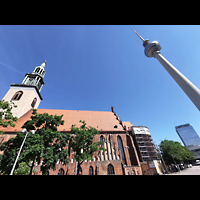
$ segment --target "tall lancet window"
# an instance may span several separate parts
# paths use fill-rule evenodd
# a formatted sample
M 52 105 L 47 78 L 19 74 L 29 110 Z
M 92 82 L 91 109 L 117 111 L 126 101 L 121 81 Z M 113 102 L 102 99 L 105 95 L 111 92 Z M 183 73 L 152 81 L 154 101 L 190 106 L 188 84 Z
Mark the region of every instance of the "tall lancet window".
M 94 171 L 92 166 L 90 166 L 89 171 L 89 175 L 94 175 Z
M 117 137 L 118 147 L 120 151 L 122 161 L 123 160 L 125 160 L 125 156 L 123 148 L 122 140 L 120 136 L 118 135 Z
M 102 147 L 103 147 L 103 143 L 105 140 L 104 136 L 101 135 L 100 138 L 101 143 L 102 141 L 101 146 Z

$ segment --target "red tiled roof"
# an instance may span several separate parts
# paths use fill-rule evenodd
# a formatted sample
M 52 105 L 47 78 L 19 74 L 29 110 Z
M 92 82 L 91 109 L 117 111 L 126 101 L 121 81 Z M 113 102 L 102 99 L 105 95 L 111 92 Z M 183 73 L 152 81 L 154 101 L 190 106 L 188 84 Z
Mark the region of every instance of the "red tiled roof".
M 128 128 L 134 126 L 130 121 L 126 121 L 128 122 L 123 122 L 123 125 L 125 125 L 128 131 Z
M 83 120 L 85 120 L 87 125 L 87 126 L 91 126 L 95 128 L 100 131 L 124 131 L 122 127 L 114 114 L 114 113 L 106 111 L 94 111 L 64 110 L 44 109 L 36 109 L 39 114 L 47 113 L 50 115 L 57 115 L 59 116 L 63 114 L 64 125 L 62 125 L 58 127 L 58 131 L 70 131 L 73 124 L 76 124 L 77 127 L 80 127 L 81 123 L 78 121 Z M 21 128 L 26 121 L 31 119 L 30 118 L 32 113 L 32 109 L 20 118 L 18 120 L 15 127 L 0 128 L 2 131 L 9 132 L 18 132 L 22 130 L 22 128 Z M 113 128 L 117 126 L 117 128 Z

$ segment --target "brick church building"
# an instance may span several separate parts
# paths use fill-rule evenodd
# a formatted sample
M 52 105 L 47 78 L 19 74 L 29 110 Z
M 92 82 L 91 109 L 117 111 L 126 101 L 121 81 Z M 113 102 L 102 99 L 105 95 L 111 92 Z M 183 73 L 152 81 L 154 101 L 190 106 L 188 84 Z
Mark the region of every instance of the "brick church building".
M 113 106 L 110 111 L 93 111 L 71 110 L 38 109 L 38 114 L 46 113 L 53 115 L 63 115 L 64 125 L 58 126 L 58 131 L 65 133 L 70 133 L 71 127 L 74 123 L 78 128 L 80 124 L 79 120 L 85 120 L 88 126 L 92 126 L 98 130 L 101 134 L 94 137 L 94 142 L 99 141 L 104 141 L 104 147 L 107 151 L 96 151 L 93 156 L 93 161 L 89 160 L 85 160 L 81 166 L 80 174 L 85 175 L 142 175 L 142 169 L 138 154 L 139 154 L 136 148 L 132 137 L 127 130 L 114 111 Z M 46 61 L 41 65 L 36 67 L 32 73 L 27 73 L 21 84 L 12 84 L 9 90 L 3 99 L 7 101 L 12 101 L 17 107 L 12 110 L 14 116 L 19 118 L 15 127 L 0 128 L 6 133 L 0 136 L 0 143 L 7 141 L 11 138 L 16 136 L 16 134 L 22 130 L 22 126 L 26 121 L 31 119 L 32 109 L 37 109 L 42 99 L 40 92 L 44 83 L 43 79 L 45 74 L 45 67 Z M 74 175 L 76 164 L 76 160 L 74 160 L 75 152 L 70 151 L 69 160 L 69 164 L 64 165 L 60 162 L 57 163 L 55 171 L 51 170 L 49 172 L 50 175 Z M 36 163 L 33 174 L 40 175 L 40 163 Z

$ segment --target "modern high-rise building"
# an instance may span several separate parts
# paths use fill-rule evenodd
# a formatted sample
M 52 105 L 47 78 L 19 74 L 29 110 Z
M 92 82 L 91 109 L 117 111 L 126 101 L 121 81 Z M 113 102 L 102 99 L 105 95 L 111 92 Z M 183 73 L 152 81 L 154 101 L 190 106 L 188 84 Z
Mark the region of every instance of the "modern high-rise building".
M 200 145 L 200 138 L 199 136 L 194 129 L 190 124 L 186 124 L 178 126 L 175 127 L 176 131 L 184 145 L 187 146 L 191 146 Z
M 200 138 L 199 136 L 194 129 L 190 124 L 183 124 L 185 125 L 176 126 L 175 128 L 177 133 L 185 146 L 193 153 L 195 158 L 194 160 L 200 159 Z

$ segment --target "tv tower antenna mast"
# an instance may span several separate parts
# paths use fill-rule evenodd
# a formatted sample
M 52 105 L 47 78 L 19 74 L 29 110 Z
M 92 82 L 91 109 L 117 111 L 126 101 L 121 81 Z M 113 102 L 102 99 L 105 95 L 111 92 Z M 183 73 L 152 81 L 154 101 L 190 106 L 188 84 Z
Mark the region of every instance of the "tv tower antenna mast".
M 152 57 L 156 58 L 171 76 L 181 88 L 194 104 L 198 109 L 200 112 L 200 90 L 191 82 L 180 72 L 166 59 L 162 56 L 160 52 L 161 48 L 160 44 L 156 41 L 151 42 L 147 39 L 148 40 L 144 40 L 133 28 L 133 30 L 139 38 L 143 41 L 144 51 L 144 52 L 146 56 L 151 58 Z
M 144 42 L 145 40 L 133 29 L 132 29 L 140 39 Z

